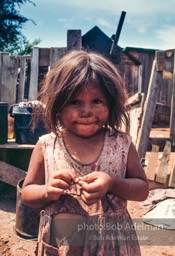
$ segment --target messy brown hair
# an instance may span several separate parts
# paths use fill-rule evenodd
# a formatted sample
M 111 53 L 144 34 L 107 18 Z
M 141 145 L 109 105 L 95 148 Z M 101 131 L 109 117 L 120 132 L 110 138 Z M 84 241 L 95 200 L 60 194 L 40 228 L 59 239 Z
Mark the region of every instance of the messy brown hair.
M 80 50 L 81 51 L 72 51 L 64 55 L 53 69 L 46 75 L 41 89 L 39 95 L 39 100 L 45 104 L 45 117 L 46 127 L 51 131 L 57 134 L 60 127 L 60 116 L 63 109 L 73 98 L 87 86 L 92 83 L 98 85 L 105 95 L 108 102 L 109 110 L 109 118 L 106 125 L 108 127 L 114 131 L 120 131 L 122 128 L 122 124 L 124 124 L 126 132 L 129 132 L 129 121 L 126 104 L 127 95 L 123 81 L 117 69 L 111 61 L 97 53 Z

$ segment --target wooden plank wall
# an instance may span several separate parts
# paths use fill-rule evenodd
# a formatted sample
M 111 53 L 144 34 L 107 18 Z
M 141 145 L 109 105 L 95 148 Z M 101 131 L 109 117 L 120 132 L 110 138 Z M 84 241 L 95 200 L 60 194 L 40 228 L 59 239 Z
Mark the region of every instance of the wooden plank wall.
M 81 50 L 81 30 L 67 30 L 67 47 L 57 47 L 45 48 L 33 47 L 31 56 L 13 56 L 8 53 L 0 53 L 0 102 L 8 102 L 9 106 L 15 103 L 27 100 L 36 100 L 38 91 L 40 87 L 40 84 L 45 74 L 51 69 L 52 69 L 57 62 L 68 50 L 74 49 Z M 26 74 L 26 70 L 27 64 L 29 64 L 30 70 L 30 77 Z M 25 98 L 25 91 L 29 92 L 28 93 L 28 99 Z M 28 88 L 26 88 L 26 84 Z
M 156 101 L 159 103 L 170 106 L 171 104 L 172 86 L 172 77 L 170 73 L 164 70 L 162 74 L 162 81 L 159 87 L 158 88 Z M 151 74 L 152 64 L 153 66 L 153 61 L 156 57 L 156 52 L 161 52 L 156 50 L 155 55 L 151 55 L 139 54 L 139 59 L 144 67 L 143 70 L 143 84 L 142 93 L 143 91 L 146 95 L 148 91 L 148 90 L 150 75 L 147 74 Z M 167 54 L 170 54 L 171 51 L 170 52 L 168 49 Z M 170 58 L 169 56 L 168 58 Z M 171 57 L 172 59 L 172 56 Z
M 137 148 L 140 158 L 144 158 L 146 153 L 148 144 L 149 136 L 154 118 L 154 115 L 156 108 L 157 95 L 164 81 L 164 72 L 169 73 L 169 78 L 167 78 L 171 81 L 173 90 L 172 91 L 171 101 L 170 124 L 170 138 L 172 141 L 174 147 L 175 143 L 175 83 L 173 78 L 175 73 L 174 68 L 174 50 L 168 50 L 166 51 L 157 51 L 156 53 L 156 57 L 153 64 L 152 71 L 149 84 L 148 92 L 145 100 L 144 107 L 144 111 L 140 130 L 138 135 L 136 148 Z
M 8 53 L 0 53 L 0 68 L 1 72 L 0 81 L 0 101 L 2 102 L 6 102 L 10 104 L 12 104 L 16 102 L 16 87 L 18 75 L 18 64 L 19 60 L 18 57 L 8 55 L 10 54 Z
M 125 59 L 121 59 L 123 60 L 117 65 L 116 65 L 117 67 L 120 71 L 121 76 L 123 77 L 128 94 L 129 98 L 130 97 L 139 92 L 138 90 L 139 74 L 139 66 L 135 65 L 134 64 L 127 61 L 126 62 L 126 57 Z
M 137 106 L 136 109 L 132 109 L 136 114 L 138 109 L 138 111 L 142 111 L 141 120 L 139 115 L 134 114 L 132 117 L 132 112 L 130 113 L 131 117 L 131 123 L 132 121 L 134 126 L 137 122 L 134 132 L 136 137 L 133 142 L 135 143 L 140 159 L 144 158 L 146 161 L 145 171 L 149 181 L 149 185 L 150 189 L 159 188 L 175 188 L 175 122 L 175 71 L 174 67 L 175 59 L 175 50 L 170 50 L 166 51 L 156 51 L 156 57 L 153 64 L 147 96 L 142 109 Z M 163 150 L 156 144 L 156 139 L 152 145 L 152 150 L 150 153 L 147 149 L 151 129 L 156 108 L 156 105 L 158 110 L 162 113 L 162 109 L 169 113 L 170 119 L 169 135 L 168 139 L 162 138 L 165 142 Z M 165 78 L 172 82 L 171 106 L 165 108 L 161 104 L 156 102 L 157 93 L 161 87 Z M 130 102 L 127 103 L 131 104 Z
M 150 189 L 161 188 L 175 188 L 175 152 L 172 152 L 172 148 L 171 141 L 167 140 L 164 147 L 163 151 L 159 151 L 159 147 L 158 146 L 153 144 L 152 147 L 152 151 L 146 153 L 146 161 L 147 163 L 145 167 L 145 172 L 149 182 L 149 185 Z
M 31 75 L 29 91 L 29 100 L 36 100 L 40 85 L 39 82 L 39 71 L 40 67 L 49 67 L 48 68 L 45 69 L 45 73 L 46 73 L 55 66 L 55 65 L 60 58 L 68 51 L 73 49 L 80 50 L 82 45 L 81 40 L 81 30 L 68 30 L 67 33 L 67 47 L 46 48 L 42 48 L 34 47 L 32 51 L 31 71 Z
M 72 49 L 81 49 L 81 30 L 67 30 L 67 47 L 59 47 L 43 48 L 33 47 L 32 56 L 10 56 L 9 53 L 0 53 L 0 101 L 6 101 L 10 104 L 22 101 L 27 97 L 28 100 L 35 100 L 37 93 L 40 88 L 41 81 L 42 81 L 45 74 L 51 69 L 52 69 L 59 59 L 68 51 Z M 135 64 L 123 53 L 119 56 L 119 60 L 116 64 L 124 78 L 129 96 L 132 96 L 137 93 L 144 93 L 146 98 L 148 90 L 149 80 L 153 61 L 155 53 L 150 51 L 140 52 L 136 50 L 131 50 L 132 55 L 142 63 L 141 65 Z M 163 81 L 158 89 L 156 102 L 170 106 L 171 105 L 172 85 L 172 80 L 170 74 L 165 71 L 163 73 Z M 30 77 L 26 77 L 26 64 L 28 62 L 31 70 Z
M 156 107 L 156 100 L 158 88 L 161 82 L 161 74 L 160 72 L 156 72 L 156 61 L 154 61 L 152 70 L 150 80 L 148 91 L 145 101 L 144 105 L 143 118 L 142 116 L 141 126 L 138 135 L 136 147 L 140 158 L 144 158 L 147 150 L 148 144 L 149 136 L 151 129 L 154 117 L 154 115 Z
M 10 105 L 9 106 L 15 103 L 20 101 L 24 101 L 24 94 L 26 78 L 26 63 L 31 61 L 31 57 L 29 56 L 12 56 L 8 53 L 0 53 L 0 101 L 2 102 L 6 102 Z
M 155 51 L 139 51 L 132 49 L 134 50 L 130 50 L 130 52 L 135 58 L 139 60 L 142 65 L 141 75 L 142 77 L 142 84 L 139 92 L 144 93 L 146 98 L 149 82 L 149 80 L 151 73 L 153 63 L 155 56 Z
M 132 71 L 132 76 L 127 71 L 127 70 L 123 73 L 125 73 L 125 78 L 127 86 L 128 87 L 132 87 L 128 90 L 130 90 L 130 96 L 132 96 L 136 92 L 133 86 L 136 83 L 138 86 L 138 92 L 144 93 L 146 98 L 146 96 L 148 91 L 149 83 L 153 62 L 155 58 L 156 51 L 152 50 L 148 51 L 131 49 L 129 52 L 131 54 L 137 59 L 139 60 L 142 65 L 141 65 L 134 70 L 134 67 L 131 67 Z M 163 78 L 162 82 L 159 87 L 157 93 L 157 97 L 156 99 L 158 103 L 164 104 L 169 106 L 171 105 L 172 85 L 172 74 L 164 69 L 163 74 Z M 134 81 L 139 75 L 138 71 L 139 67 L 141 69 L 140 72 L 142 79 L 141 83 L 138 81 Z M 172 58 L 173 57 L 171 51 L 173 50 L 170 50 L 166 51 L 169 56 L 168 58 Z M 123 60 L 122 65 L 126 65 L 127 63 L 128 62 L 124 61 Z M 133 74 L 138 72 L 138 76 L 134 75 Z M 138 84 L 141 84 L 140 88 Z
M 51 69 L 52 69 L 59 59 L 66 53 L 67 49 L 66 47 L 56 48 L 44 48 L 34 47 L 32 50 L 31 72 L 30 78 L 29 95 L 29 100 L 35 100 L 37 99 L 37 95 L 40 87 L 40 82 L 41 84 L 42 80 L 43 79 L 39 79 L 40 73 L 41 69 L 42 70 L 42 78 L 43 78 L 46 73 Z M 45 67 L 45 69 L 43 69 L 41 68 Z

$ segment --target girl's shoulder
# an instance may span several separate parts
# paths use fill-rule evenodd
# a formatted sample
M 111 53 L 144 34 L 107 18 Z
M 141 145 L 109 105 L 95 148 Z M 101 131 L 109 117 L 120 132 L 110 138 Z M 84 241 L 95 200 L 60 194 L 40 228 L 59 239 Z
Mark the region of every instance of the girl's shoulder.
M 107 130 L 108 140 L 115 141 L 115 143 L 121 143 L 128 144 L 130 145 L 132 141 L 132 139 L 130 135 L 124 132 L 120 131 L 115 132 L 111 133 L 112 132 L 108 131 Z
M 42 142 L 50 140 L 55 140 L 56 136 L 52 131 L 51 133 L 45 134 L 40 137 L 39 138 L 40 141 Z
M 40 138 L 39 136 L 39 143 L 40 143 L 42 147 L 49 146 L 49 145 L 51 146 L 55 145 L 55 144 L 57 137 L 53 132 L 46 134 L 41 136 Z

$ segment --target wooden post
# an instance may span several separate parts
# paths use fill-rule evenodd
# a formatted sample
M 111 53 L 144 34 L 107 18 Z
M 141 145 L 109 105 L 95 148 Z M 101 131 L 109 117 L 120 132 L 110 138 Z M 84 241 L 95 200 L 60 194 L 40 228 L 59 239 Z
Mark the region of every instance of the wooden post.
M 122 11 L 121 14 L 118 26 L 116 32 L 114 40 L 111 47 L 110 53 L 111 57 L 115 52 L 115 49 L 117 46 L 119 39 L 121 31 L 124 21 L 126 13 L 125 11 Z
M 156 181 L 160 183 L 164 183 L 164 185 L 167 181 L 168 164 L 169 159 L 170 157 L 171 147 L 171 143 L 170 141 L 166 141 L 165 147 L 164 148 L 163 155 L 161 159 L 160 164 L 158 168 L 158 171 L 156 177 Z
M 137 148 L 138 152 L 140 158 L 144 158 L 146 153 L 148 144 L 149 136 L 152 125 L 153 120 L 156 106 L 157 94 L 158 89 L 162 79 L 162 72 L 157 71 L 156 68 L 156 60 L 154 60 L 151 75 L 148 90 L 147 96 L 144 107 L 144 111 L 142 120 L 141 127 L 139 131 L 136 148 Z
M 169 187 L 175 187 L 175 158 L 174 160 L 171 172 L 169 182 Z
M 170 121 L 170 137 L 172 140 L 173 147 L 175 144 L 175 50 L 174 52 L 174 62 L 173 77 L 172 90 L 171 105 Z
M 61 47 L 57 48 L 50 48 L 50 69 L 52 69 L 61 57 L 64 57 L 62 56 L 66 53 L 67 49 L 66 47 Z
M 152 151 L 151 151 L 148 164 L 146 168 L 146 175 L 149 180 L 154 181 L 155 179 L 155 175 L 157 162 L 159 149 L 159 146 L 155 145 L 152 145 Z
M 39 64 L 39 49 L 38 47 L 34 47 L 32 50 L 31 67 L 30 81 L 29 92 L 29 100 L 35 100 L 37 99 L 38 89 L 38 80 Z
M 143 92 L 142 94 L 138 94 L 138 93 L 130 97 L 128 101 L 128 105 L 131 105 L 135 103 L 140 102 L 140 107 L 135 108 L 131 108 L 129 112 L 130 120 L 130 134 L 132 138 L 132 142 L 133 142 L 135 146 L 137 143 L 137 139 L 139 131 L 141 125 L 141 121 L 143 113 L 143 108 L 144 96 Z
M 81 30 L 67 30 L 67 48 L 68 52 L 70 50 L 81 50 L 82 44 Z
M 139 65 L 138 72 L 138 93 L 142 93 L 143 91 L 142 85 L 143 85 L 142 81 L 143 77 L 143 65 Z
M 26 67 L 26 58 L 28 57 L 24 56 L 21 56 L 20 59 L 20 73 L 19 82 L 18 93 L 17 98 L 18 102 L 23 101 L 24 101 L 24 95 L 25 83 Z
M 16 90 L 18 71 L 18 59 L 16 56 L 12 56 L 7 53 L 1 53 L 1 68 L 0 95 L 0 101 L 8 102 L 9 104 L 10 105 L 16 103 Z
M 52 48 L 39 48 L 39 54 L 38 52 L 39 56 L 38 65 L 40 67 L 48 67 L 50 64 L 50 49 Z

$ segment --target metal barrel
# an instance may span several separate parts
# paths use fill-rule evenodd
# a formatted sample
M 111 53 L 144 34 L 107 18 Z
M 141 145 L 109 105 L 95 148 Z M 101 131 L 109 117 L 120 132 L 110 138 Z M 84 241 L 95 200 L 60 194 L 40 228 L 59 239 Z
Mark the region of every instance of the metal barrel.
M 24 239 L 32 239 L 36 240 L 38 236 L 39 223 L 40 217 L 40 213 L 41 209 L 37 209 L 33 208 L 27 206 L 22 203 L 22 194 L 21 196 L 23 181 L 24 183 L 24 179 L 23 179 L 18 182 L 17 187 L 16 207 L 16 217 L 15 232 L 16 234 Z

